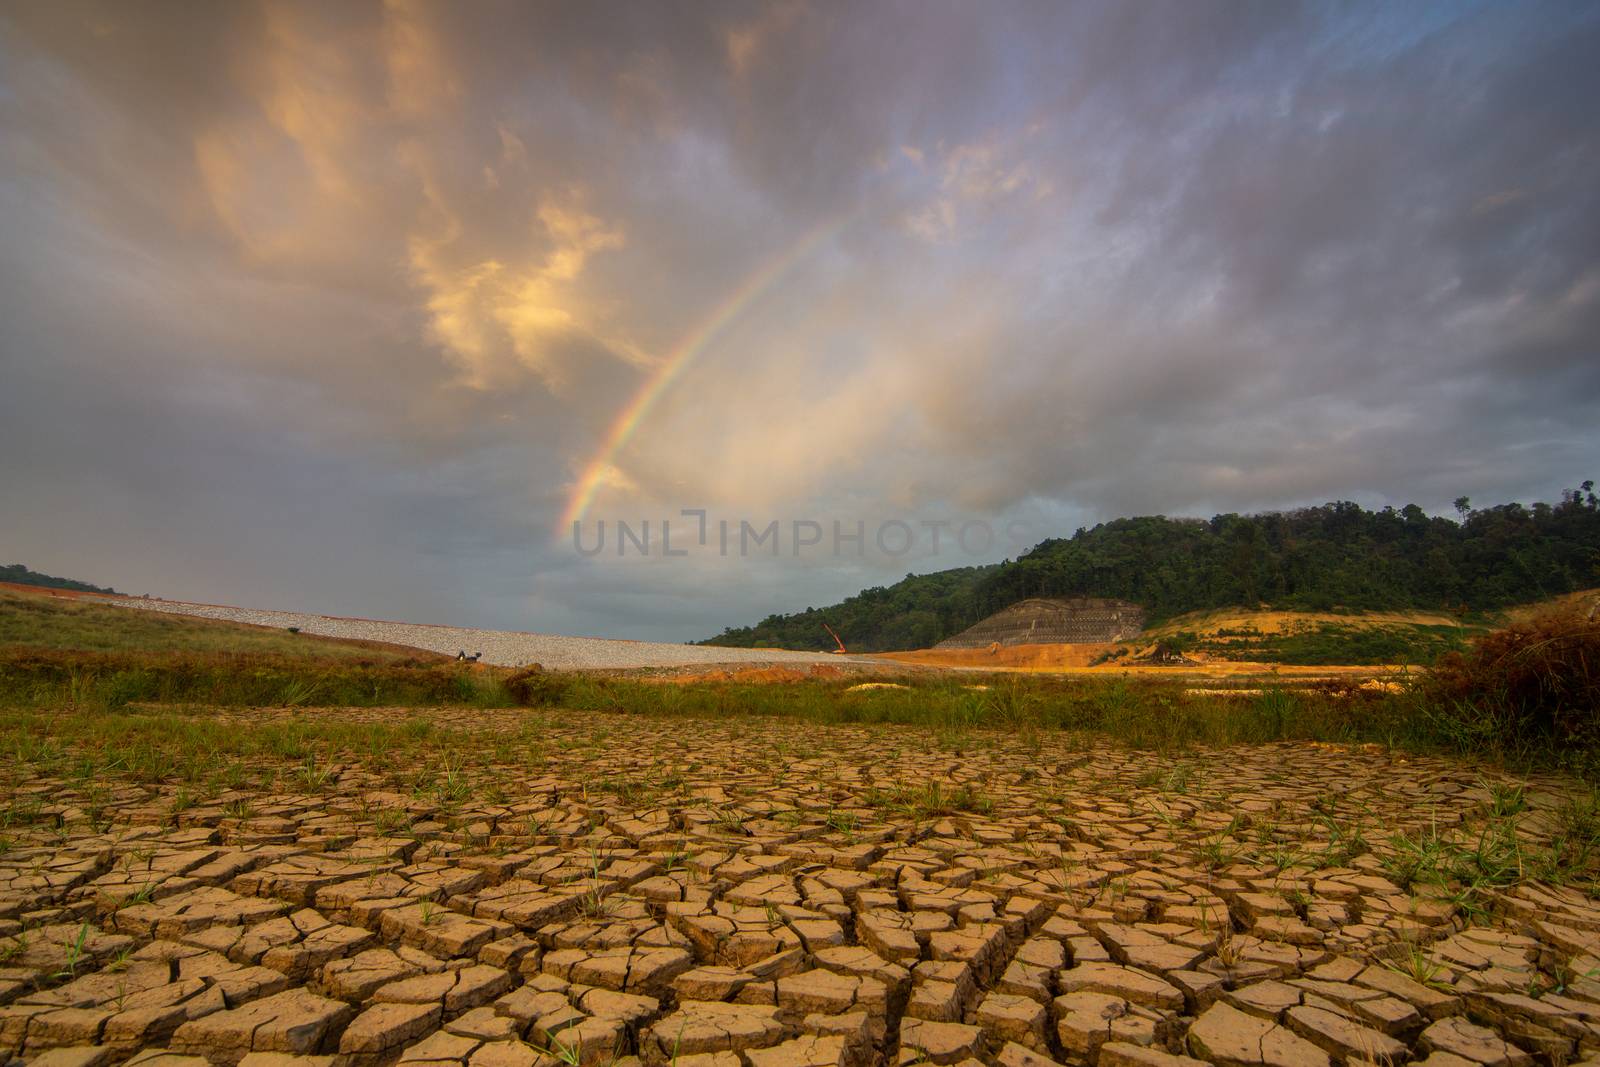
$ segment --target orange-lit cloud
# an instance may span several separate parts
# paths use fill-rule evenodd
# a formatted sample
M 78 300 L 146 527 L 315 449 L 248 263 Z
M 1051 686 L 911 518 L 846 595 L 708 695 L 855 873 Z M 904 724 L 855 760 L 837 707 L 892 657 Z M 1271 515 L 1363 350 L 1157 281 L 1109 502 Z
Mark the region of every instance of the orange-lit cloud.
M 623 230 L 587 212 L 580 191 L 570 190 L 560 195 L 546 195 L 533 211 L 526 261 L 509 264 L 492 258 L 476 260 L 459 218 L 440 200 L 433 201 L 433 214 L 445 220 L 433 236 L 419 233 L 409 240 L 409 262 L 414 277 L 426 296 L 430 335 L 462 369 L 465 381 L 477 389 L 499 384 L 519 369 L 535 373 L 554 391 L 569 385 L 570 369 L 562 364 L 553 342 L 581 332 L 610 347 L 579 285 L 586 262 L 592 255 L 625 246 Z

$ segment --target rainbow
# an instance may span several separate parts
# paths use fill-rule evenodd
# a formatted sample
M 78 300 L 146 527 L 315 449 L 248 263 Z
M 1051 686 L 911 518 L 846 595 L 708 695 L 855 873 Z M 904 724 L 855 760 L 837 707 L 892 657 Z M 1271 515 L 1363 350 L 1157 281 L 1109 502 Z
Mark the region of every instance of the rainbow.
M 856 211 L 852 210 L 813 229 L 782 253 L 751 274 L 678 342 L 624 407 L 605 434 L 601 444 L 576 481 L 554 532 L 558 541 L 585 515 L 597 492 L 613 468 L 615 458 L 657 402 L 689 365 L 707 350 L 712 341 L 765 292 L 777 284 L 791 270 L 843 227 Z

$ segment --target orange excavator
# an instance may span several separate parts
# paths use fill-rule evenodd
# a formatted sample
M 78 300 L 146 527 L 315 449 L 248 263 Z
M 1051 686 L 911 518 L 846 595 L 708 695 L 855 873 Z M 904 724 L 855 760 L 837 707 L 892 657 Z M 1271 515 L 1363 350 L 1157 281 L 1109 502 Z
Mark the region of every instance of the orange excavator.
M 824 622 L 822 624 L 824 628 L 835 641 L 838 647 L 834 650 L 830 650 L 830 654 L 835 654 L 842 655 L 847 654 L 847 650 L 836 633 Z

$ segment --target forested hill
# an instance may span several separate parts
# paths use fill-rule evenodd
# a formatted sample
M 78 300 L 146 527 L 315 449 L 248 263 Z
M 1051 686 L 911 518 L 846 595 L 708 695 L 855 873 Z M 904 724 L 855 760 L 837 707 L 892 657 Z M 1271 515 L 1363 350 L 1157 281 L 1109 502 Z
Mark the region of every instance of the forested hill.
M 1589 481 L 1557 503 L 1508 504 L 1472 510 L 1465 497 L 1456 502 L 1460 520 L 1429 516 L 1416 506 L 1371 512 L 1347 501 L 1282 513 L 1220 515 L 1208 520 L 1158 517 L 1118 519 L 1061 539 L 1048 539 L 1020 558 L 1000 564 L 911 576 L 889 587 L 873 587 L 834 606 L 769 617 L 756 626 L 729 629 L 705 644 L 821 650 L 834 647 L 822 623 L 832 627 L 852 651 L 882 651 L 926 647 L 1025 597 L 1113 596 L 1142 604 L 1152 622 L 1193 610 L 1264 603 L 1279 609 L 1405 610 L 1414 608 L 1483 611 L 1534 601 L 1600 584 L 1600 501 Z
M 974 593 L 984 578 L 997 572 L 1004 564 L 954 569 L 922 575 L 911 575 L 889 587 L 871 587 L 837 605 L 788 615 L 772 615 L 755 627 L 732 628 L 702 644 L 738 647 L 779 647 L 793 649 L 831 650 L 836 647 L 823 625 L 832 627 L 851 650 L 880 651 L 926 647 L 974 622 Z
M 56 577 L 32 571 L 21 563 L 8 565 L 0 565 L 0 582 L 86 592 L 114 594 L 115 590 L 96 586 L 76 580 Z

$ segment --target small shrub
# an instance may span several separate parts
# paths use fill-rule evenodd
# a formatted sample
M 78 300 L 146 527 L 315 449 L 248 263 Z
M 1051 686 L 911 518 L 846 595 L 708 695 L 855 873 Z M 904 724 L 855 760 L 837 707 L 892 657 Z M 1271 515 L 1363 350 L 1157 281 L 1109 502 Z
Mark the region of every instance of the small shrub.
M 551 706 L 560 704 L 568 689 L 568 682 L 565 678 L 545 672 L 542 667 L 536 664 L 518 671 L 504 680 L 503 685 L 517 705 L 526 707 Z
M 1479 638 L 1468 652 L 1443 655 L 1423 683 L 1423 693 L 1433 703 L 1452 710 L 1467 733 L 1484 724 L 1492 725 L 1500 745 L 1511 751 L 1553 746 L 1572 752 L 1593 751 L 1600 743 L 1600 622 L 1571 610 L 1544 614 Z
M 1252 716 L 1243 739 L 1260 742 L 1271 742 L 1288 738 L 1290 726 L 1295 720 L 1299 711 L 1299 703 L 1295 694 L 1279 686 L 1274 686 L 1266 689 L 1250 703 Z
M 1192 631 L 1176 631 L 1163 638 L 1158 645 L 1176 655 L 1181 655 L 1195 649 L 1199 642 L 1197 634 Z

